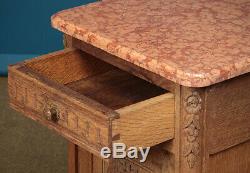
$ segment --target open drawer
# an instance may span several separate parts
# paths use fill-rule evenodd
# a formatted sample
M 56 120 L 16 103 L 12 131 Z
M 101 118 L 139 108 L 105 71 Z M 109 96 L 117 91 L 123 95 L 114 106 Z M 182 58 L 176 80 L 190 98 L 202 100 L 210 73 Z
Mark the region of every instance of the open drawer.
M 10 103 L 13 108 L 23 113 L 27 116 L 55 130 L 61 135 L 71 141 L 95 154 L 99 155 L 102 147 L 106 146 L 111 147 L 113 142 L 122 142 L 129 146 L 138 146 L 143 147 L 152 146 L 171 139 L 174 137 L 174 95 L 165 90 L 136 77 L 102 61 L 88 54 L 76 49 L 67 49 L 29 60 L 9 67 L 9 89 Z

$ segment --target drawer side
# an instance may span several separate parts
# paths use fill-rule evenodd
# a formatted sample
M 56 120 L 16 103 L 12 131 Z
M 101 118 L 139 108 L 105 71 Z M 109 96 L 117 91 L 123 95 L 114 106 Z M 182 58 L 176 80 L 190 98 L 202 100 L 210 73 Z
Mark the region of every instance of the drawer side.
M 131 146 L 140 147 L 150 147 L 174 138 L 174 118 L 175 112 L 174 107 L 174 95 L 171 93 L 167 93 L 160 96 L 155 97 L 138 103 L 133 105 L 122 108 L 116 111 L 120 114 L 120 118 L 113 121 L 113 129 L 114 142 L 119 142 L 126 143 L 127 147 Z

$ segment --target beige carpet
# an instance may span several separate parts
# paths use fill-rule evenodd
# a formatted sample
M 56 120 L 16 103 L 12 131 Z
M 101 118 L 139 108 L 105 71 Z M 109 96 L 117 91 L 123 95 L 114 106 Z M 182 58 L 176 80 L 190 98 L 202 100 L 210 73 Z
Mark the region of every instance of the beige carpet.
M 0 78 L 0 173 L 67 173 L 67 141 L 61 137 L 57 135 L 54 131 L 49 130 L 35 122 L 10 109 L 8 106 L 7 93 L 7 78 Z

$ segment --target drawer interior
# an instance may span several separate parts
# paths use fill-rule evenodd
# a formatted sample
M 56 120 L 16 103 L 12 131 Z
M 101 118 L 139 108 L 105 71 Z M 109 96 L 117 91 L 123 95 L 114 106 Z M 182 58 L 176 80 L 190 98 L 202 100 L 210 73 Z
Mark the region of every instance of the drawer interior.
M 116 110 L 139 102 L 145 100 L 167 93 L 167 91 L 146 81 L 139 78 L 119 69 L 88 54 L 78 50 L 70 51 L 63 54 L 55 55 L 50 58 L 43 58 L 31 61 L 32 62 L 27 61 L 25 66 L 27 66 L 36 72 L 52 80 L 60 83 L 75 91 L 80 94 L 92 99 L 100 103 L 109 108 Z
M 164 93 L 164 90 L 151 84 L 147 82 L 118 69 L 114 69 L 116 70 L 111 70 L 97 75 L 72 82 L 66 85 L 70 88 L 108 107 L 113 109 L 117 109 L 145 100 L 149 99 L 149 98 L 157 96 Z

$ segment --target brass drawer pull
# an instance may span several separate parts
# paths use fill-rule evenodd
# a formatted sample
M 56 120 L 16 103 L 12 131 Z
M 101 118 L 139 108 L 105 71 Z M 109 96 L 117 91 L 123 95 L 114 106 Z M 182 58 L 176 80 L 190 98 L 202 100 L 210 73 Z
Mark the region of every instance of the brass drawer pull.
M 44 110 L 44 115 L 45 119 L 46 119 L 55 123 L 57 123 L 59 120 L 60 119 L 59 112 L 55 106 L 53 106 L 49 105 L 51 106 L 46 106 Z

